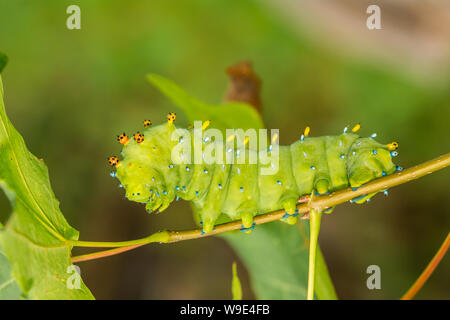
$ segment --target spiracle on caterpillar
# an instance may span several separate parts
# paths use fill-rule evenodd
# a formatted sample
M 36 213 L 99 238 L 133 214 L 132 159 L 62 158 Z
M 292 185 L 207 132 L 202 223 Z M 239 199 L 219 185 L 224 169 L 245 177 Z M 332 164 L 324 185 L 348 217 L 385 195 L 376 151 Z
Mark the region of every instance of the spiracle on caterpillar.
M 397 154 L 398 143 L 381 144 L 375 140 L 375 133 L 369 137 L 360 137 L 357 133 L 360 128 L 359 123 L 350 130 L 346 127 L 341 135 L 333 136 L 310 137 L 310 126 L 306 127 L 299 140 L 288 146 L 279 146 L 278 155 L 279 167 L 275 174 L 261 174 L 260 169 L 266 165 L 261 160 L 260 150 L 254 150 L 247 147 L 248 137 L 244 140 L 244 147 L 233 151 L 233 156 L 239 157 L 241 153 L 245 159 L 256 158 L 256 163 L 193 163 L 191 154 L 185 156 L 184 162 L 175 164 L 171 156 L 173 149 L 182 142 L 183 138 L 174 141 L 173 134 L 177 129 L 174 124 L 176 117 L 175 113 L 169 113 L 166 123 L 154 127 L 149 120 L 144 121 L 144 130 L 133 135 L 132 140 L 124 133 L 118 136 L 118 140 L 123 146 L 121 161 L 115 156 L 109 158 L 109 162 L 115 169 L 113 176 L 118 178 L 126 192 L 125 196 L 130 200 L 146 204 L 146 211 L 151 212 L 162 212 L 175 200 L 181 199 L 194 202 L 204 233 L 211 232 L 221 214 L 225 214 L 232 220 L 242 220 L 242 231 L 250 233 L 254 228 L 253 216 L 283 208 L 286 212 L 282 220 L 290 224 L 295 224 L 298 218 L 296 207 L 298 201 L 313 193 L 322 195 L 348 187 L 357 188 L 370 181 L 402 169 L 391 161 Z M 192 144 L 200 142 L 202 150 L 208 147 L 225 147 L 222 142 L 207 138 L 198 140 L 192 128 L 187 130 Z M 376 194 L 367 194 L 352 200 L 356 203 L 362 203 L 369 200 Z M 200 129 L 204 130 L 210 125 L 210 121 L 205 121 Z M 324 213 L 331 213 L 334 208 L 325 209 Z M 229 136 L 227 142 L 236 137 Z M 273 152 L 270 145 L 268 152 Z M 274 135 L 273 142 L 278 138 Z

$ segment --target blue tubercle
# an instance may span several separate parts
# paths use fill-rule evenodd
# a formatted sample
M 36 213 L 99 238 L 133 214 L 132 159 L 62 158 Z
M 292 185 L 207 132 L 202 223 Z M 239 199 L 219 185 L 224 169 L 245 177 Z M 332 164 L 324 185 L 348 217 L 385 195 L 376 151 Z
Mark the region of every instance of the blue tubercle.
M 323 210 L 323 213 L 331 213 L 329 212 L 333 211 L 334 207 L 330 207 L 330 208 Z
M 240 231 L 242 232 L 246 232 L 254 230 L 256 224 L 255 223 L 254 221 L 252 225 L 252 226 L 248 228 L 244 228 L 244 227 L 242 224 L 241 227 Z
M 297 208 L 294 214 L 290 214 L 286 212 L 284 213 L 286 214 L 284 214 L 282 219 L 285 219 L 289 217 L 295 217 L 299 215 L 298 213 L 298 209 Z
M 366 197 L 368 196 L 366 195 L 360 195 L 362 196 L 356 197 L 350 200 L 351 203 L 359 201 L 365 198 Z

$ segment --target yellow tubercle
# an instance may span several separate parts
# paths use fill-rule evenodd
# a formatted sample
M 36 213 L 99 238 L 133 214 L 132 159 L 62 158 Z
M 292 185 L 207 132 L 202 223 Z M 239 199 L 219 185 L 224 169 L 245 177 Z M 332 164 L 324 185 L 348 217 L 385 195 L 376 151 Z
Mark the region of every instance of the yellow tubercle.
M 174 120 L 175 122 L 176 117 L 176 113 L 172 113 L 172 112 L 168 114 L 167 119 L 168 119 L 168 123 L 169 125 L 173 124 Z
M 274 143 L 278 138 L 278 133 L 275 133 L 273 137 L 272 138 L 272 143 Z
M 352 128 L 352 132 L 356 133 L 356 132 L 360 130 L 361 126 L 362 125 L 358 124 L 356 125 Z
M 202 125 L 202 130 L 204 130 L 210 125 L 211 121 L 209 120 L 205 121 Z
M 310 126 L 306 126 L 305 130 L 304 131 L 304 135 L 305 137 L 309 136 L 310 130 Z
M 235 137 L 235 135 L 232 135 L 228 137 L 226 141 L 228 142 L 232 141 Z
M 387 143 L 387 147 L 389 151 L 391 151 L 396 150 L 399 146 L 400 145 L 396 142 L 392 142 L 388 144 Z
M 144 123 L 144 128 L 147 128 L 151 126 L 152 124 L 153 123 L 149 120 L 144 120 L 143 125 Z

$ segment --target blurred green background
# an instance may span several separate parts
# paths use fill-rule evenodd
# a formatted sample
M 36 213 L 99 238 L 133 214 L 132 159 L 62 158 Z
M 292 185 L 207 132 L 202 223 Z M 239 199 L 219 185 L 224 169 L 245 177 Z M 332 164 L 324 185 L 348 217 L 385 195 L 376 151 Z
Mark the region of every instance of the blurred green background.
M 44 159 L 49 168 L 52 185 L 69 223 L 80 231 L 82 240 L 125 240 L 138 238 L 164 228 L 177 229 L 194 227 L 188 203 L 177 202 L 161 215 L 147 215 L 143 206 L 126 200 L 116 181 L 110 177 L 106 158 L 121 151 L 115 136 L 123 131 L 131 133 L 139 129 L 144 119 L 162 123 L 168 111 L 178 111 L 177 124 L 187 124 L 186 118 L 145 79 L 148 72 L 158 73 L 173 80 L 192 94 L 209 103 L 221 102 L 227 85 L 226 67 L 244 59 L 251 60 L 263 83 L 263 117 L 268 128 L 279 128 L 281 144 L 288 144 L 298 139 L 305 125 L 311 125 L 313 135 L 337 134 L 347 125 L 361 122 L 363 136 L 377 131 L 379 142 L 400 142 L 398 164 L 408 167 L 448 152 L 450 148 L 450 101 L 449 6 L 446 1 L 436 1 L 426 6 L 399 1 L 378 1 L 382 11 L 382 30 L 369 31 L 365 26 L 368 1 L 344 1 L 338 5 L 334 2 L 205 0 L 179 1 L 62 1 L 0 0 L 0 50 L 9 55 L 10 61 L 3 74 L 8 115 L 34 154 Z M 419 275 L 450 231 L 450 200 L 448 196 L 450 173 L 448 169 L 391 190 L 388 198 L 378 194 L 368 205 L 340 205 L 333 214 L 324 217 L 319 240 L 340 299 L 398 299 Z M 216 237 L 167 245 L 150 245 L 121 255 L 80 264 L 83 278 L 97 299 L 220 299 L 231 298 L 231 263 L 238 259 L 226 242 Z M 450 298 L 450 260 L 447 255 L 417 298 Z M 382 274 L 382 290 L 368 290 L 366 268 L 372 264 L 380 265 Z M 81 8 L 81 30 L 67 30 L 66 7 L 77 3 Z M 245 298 L 254 298 L 244 265 L 238 264 Z M 0 222 L 6 220 L 11 208 L 4 194 L 0 194 Z

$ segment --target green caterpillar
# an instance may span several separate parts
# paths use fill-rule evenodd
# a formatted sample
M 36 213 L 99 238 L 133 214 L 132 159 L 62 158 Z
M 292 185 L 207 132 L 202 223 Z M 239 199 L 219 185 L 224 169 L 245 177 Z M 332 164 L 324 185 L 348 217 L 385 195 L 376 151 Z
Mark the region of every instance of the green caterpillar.
M 279 170 L 274 174 L 262 175 L 260 169 L 270 165 L 262 163 L 261 153 L 245 146 L 232 151 L 236 159 L 244 154 L 247 160 L 253 156 L 257 159 L 257 164 L 239 163 L 214 163 L 191 164 L 193 155 L 186 155 L 184 163 L 174 163 L 171 156 L 173 149 L 182 142 L 183 138 L 174 140 L 173 136 L 177 129 L 174 124 L 175 114 L 170 112 L 167 124 L 152 127 L 149 120 L 144 121 L 144 130 L 135 134 L 133 141 L 123 133 L 117 139 L 123 146 L 121 161 L 115 156 L 109 158 L 109 162 L 116 170 L 111 174 L 119 179 L 126 192 L 126 197 L 130 200 L 146 204 L 146 211 L 151 212 L 162 212 L 175 200 L 182 199 L 193 202 L 198 211 L 204 233 L 212 231 L 220 215 L 225 214 L 232 220 L 242 220 L 243 230 L 250 231 L 254 227 L 253 216 L 283 208 L 286 212 L 284 221 L 293 224 L 297 220 L 296 205 L 300 197 L 311 193 L 324 194 L 350 186 L 356 188 L 372 180 L 401 169 L 393 164 L 392 157 L 398 155 L 395 150 L 399 145 L 395 142 L 385 145 L 374 141 L 375 134 L 368 138 L 361 137 L 356 133 L 361 126 L 356 126 L 348 133 L 346 128 L 340 136 L 309 137 L 309 126 L 300 139 L 289 146 L 279 146 L 278 152 Z M 209 146 L 222 148 L 226 146 L 220 141 L 205 140 L 200 141 L 202 153 Z M 189 146 L 195 144 L 194 130 L 185 130 L 190 139 Z M 354 202 L 361 203 L 371 198 L 374 193 L 357 198 Z M 208 126 L 210 122 L 206 122 L 202 129 Z M 273 152 L 269 146 L 268 155 Z M 326 212 L 331 212 L 333 208 L 328 208 Z

